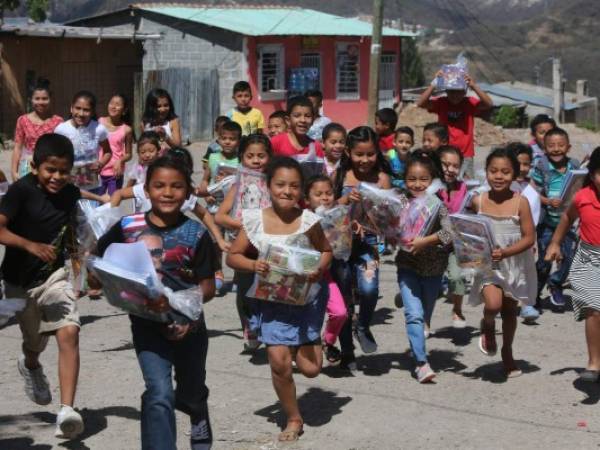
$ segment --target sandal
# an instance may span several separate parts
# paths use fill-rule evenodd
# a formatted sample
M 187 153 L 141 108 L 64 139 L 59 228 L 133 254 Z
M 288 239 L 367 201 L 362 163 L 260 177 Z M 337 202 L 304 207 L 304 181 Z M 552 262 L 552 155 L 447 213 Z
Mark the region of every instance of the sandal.
M 340 350 L 336 347 L 333 345 L 326 344 L 323 349 L 325 354 L 325 356 L 330 365 L 336 365 L 340 363 L 342 355 Z
M 516 364 L 512 355 L 512 349 L 510 352 L 510 359 L 509 363 L 505 362 L 505 355 L 508 350 L 503 349 L 501 351 L 503 361 L 503 365 L 504 375 L 508 378 L 515 378 L 520 376 L 524 373 L 520 370 Z
M 279 434 L 278 439 L 279 442 L 293 442 L 298 441 L 299 437 L 304 433 L 303 428 L 303 421 L 299 419 L 289 419 L 287 423 L 286 428 Z M 300 427 L 297 429 L 288 429 L 291 423 L 299 423 Z
M 480 328 L 481 334 L 479 340 L 479 347 L 480 351 L 488 356 L 492 356 L 496 355 L 497 351 L 497 346 L 495 336 L 495 328 L 492 328 L 491 333 L 489 330 L 485 330 L 484 319 L 482 319 L 480 323 Z

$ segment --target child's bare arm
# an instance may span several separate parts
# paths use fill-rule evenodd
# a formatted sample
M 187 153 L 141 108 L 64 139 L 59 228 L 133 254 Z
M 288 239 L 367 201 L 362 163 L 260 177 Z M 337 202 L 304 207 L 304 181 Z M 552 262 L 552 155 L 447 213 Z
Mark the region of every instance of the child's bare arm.
M 435 84 L 434 82 L 437 77 L 441 75 L 441 70 L 434 75 L 434 79 L 430 85 L 427 88 L 421 95 L 417 101 L 416 106 L 426 109 L 430 109 L 432 105 L 430 98 L 435 88 Z
M 12 232 L 7 227 L 9 221 L 7 217 L 1 214 L 0 215 L 0 243 L 8 247 L 14 247 L 24 250 L 45 262 L 53 261 L 56 257 L 56 252 L 54 246 L 50 245 L 31 241 Z
M 97 201 L 104 204 L 105 203 L 109 202 L 112 198 L 107 194 L 105 194 L 101 196 L 85 190 L 81 189 L 80 190 L 81 198 L 89 200 Z
M 562 215 L 559 223 L 553 235 L 550 243 L 546 251 L 545 260 L 548 261 L 559 260 L 562 258 L 560 246 L 575 220 L 580 216 L 575 203 L 572 202 L 568 209 Z
M 133 187 L 127 187 L 119 190 L 115 191 L 111 197 L 110 204 L 111 202 L 111 207 L 118 207 L 123 200 L 127 199 L 134 198 Z
M 260 267 L 259 266 L 260 261 L 251 259 L 245 256 L 245 252 L 251 245 L 244 229 L 242 229 L 231 246 L 226 258 L 226 264 L 233 269 L 246 272 L 259 272 Z
M 235 198 L 235 189 L 232 187 L 226 195 L 216 214 L 214 219 L 217 224 L 230 230 L 238 230 L 242 227 L 242 223 L 238 220 L 234 219 L 229 215 L 233 207 L 233 203 Z
M 193 212 L 202 222 L 215 239 L 220 249 L 226 253 L 229 249 L 230 245 L 225 241 L 219 228 L 216 224 L 212 216 L 204 207 L 197 203 L 196 202 Z
M 328 241 L 323 232 L 322 227 L 318 224 L 316 224 L 306 233 L 313 246 L 317 251 L 321 252 L 321 256 L 318 271 L 309 276 L 309 280 L 314 282 L 319 280 L 323 274 L 329 267 L 333 258 L 332 250 Z
M 176 147 L 181 146 L 182 141 L 181 136 L 181 129 L 179 120 L 180 119 L 176 118 L 170 121 L 171 137 L 165 135 L 165 140 L 170 147 Z

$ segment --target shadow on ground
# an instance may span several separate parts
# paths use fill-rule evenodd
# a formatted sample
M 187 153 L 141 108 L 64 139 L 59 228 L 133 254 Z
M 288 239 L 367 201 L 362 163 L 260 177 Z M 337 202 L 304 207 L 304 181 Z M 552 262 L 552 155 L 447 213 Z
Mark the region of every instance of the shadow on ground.
M 298 405 L 302 415 L 305 424 L 312 427 L 320 427 L 330 422 L 332 417 L 342 412 L 342 408 L 352 400 L 352 397 L 338 397 L 336 392 L 313 387 L 308 389 L 305 393 L 298 398 Z M 281 408 L 280 402 L 277 402 L 264 408 L 255 411 L 254 414 L 259 416 L 266 417 L 269 422 L 276 423 L 282 430 L 286 424 L 286 418 Z
M 375 325 L 388 324 L 392 323 L 388 321 L 393 319 L 392 313 L 394 310 L 387 307 L 377 309 L 374 313 L 371 323 L 371 326 Z
M 126 316 L 128 314 L 126 313 L 115 313 L 117 314 L 101 315 L 89 315 L 81 316 L 80 321 L 82 326 L 101 320 L 114 317 L 122 316 Z
M 504 371 L 503 365 L 501 361 L 495 362 L 483 365 L 470 372 L 462 372 L 461 374 L 467 378 L 476 379 L 493 383 L 502 383 L 508 381 Z M 524 376 L 530 373 L 539 371 L 540 367 L 523 360 L 515 360 L 516 364 L 522 372 Z
M 89 450 L 90 448 L 85 444 L 85 440 L 99 433 L 107 428 L 107 416 L 114 416 L 140 421 L 140 412 L 136 408 L 125 406 L 114 406 L 95 410 L 85 408 L 79 411 L 85 423 L 85 431 L 75 440 L 63 442 L 58 446 L 72 450 Z M 10 427 L 13 429 L 17 428 L 26 432 L 32 426 L 38 426 L 40 421 L 50 426 L 47 431 L 53 434 L 56 416 L 48 412 L 37 412 L 21 415 L 6 415 L 0 416 L 0 436 L 5 434 L 4 427 Z M 7 439 L 0 439 L 0 449 L 21 450 L 42 450 L 51 449 L 52 445 L 40 444 L 35 444 L 31 438 L 27 437 L 12 437 Z
M 467 326 L 461 329 L 457 329 L 452 327 L 445 327 L 440 329 L 436 329 L 434 333 L 429 337 L 432 339 L 449 339 L 454 345 L 459 346 L 468 346 L 471 342 L 475 334 L 478 330 L 471 326 Z

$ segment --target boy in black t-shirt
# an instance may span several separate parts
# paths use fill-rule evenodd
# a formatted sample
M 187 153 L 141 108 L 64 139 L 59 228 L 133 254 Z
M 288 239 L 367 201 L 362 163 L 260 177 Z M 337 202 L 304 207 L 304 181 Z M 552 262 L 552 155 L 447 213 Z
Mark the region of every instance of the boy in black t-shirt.
M 23 354 L 18 361 L 18 368 L 25 381 L 25 392 L 31 400 L 40 405 L 48 405 L 52 400 L 47 378 L 39 361 L 39 356 L 46 346 L 49 334 L 54 334 L 57 340 L 59 357 L 60 404 L 55 436 L 70 439 L 83 432 L 83 422 L 81 417 L 73 408 L 79 370 L 79 350 L 78 341 L 80 322 L 75 301 L 76 297 L 65 269 L 65 254 L 72 251 L 71 221 L 74 217 L 77 202 L 81 197 L 80 189 L 69 183 L 74 157 L 73 145 L 66 137 L 56 134 L 47 134 L 40 137 L 35 146 L 32 165 L 32 172 L 10 186 L 0 205 L 0 243 L 6 245 L 6 253 L 2 266 L 7 298 L 27 298 L 27 305 L 24 311 L 17 316 L 23 337 Z

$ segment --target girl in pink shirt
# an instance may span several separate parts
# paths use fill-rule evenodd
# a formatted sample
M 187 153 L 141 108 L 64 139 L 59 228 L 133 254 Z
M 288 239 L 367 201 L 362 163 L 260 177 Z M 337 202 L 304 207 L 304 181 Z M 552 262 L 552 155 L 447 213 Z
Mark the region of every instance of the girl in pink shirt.
M 111 98 L 108 104 L 108 115 L 99 119 L 99 122 L 104 125 L 108 132 L 108 139 L 112 154 L 111 158 L 107 164 L 103 167 L 100 173 L 102 185 L 98 190 L 97 194 L 100 195 L 107 193 L 112 196 L 115 191 L 122 188 L 123 184 L 125 164 L 132 158 L 132 149 L 133 135 L 132 128 L 127 124 L 128 120 L 128 112 L 127 101 L 124 95 L 120 94 L 115 94 Z

